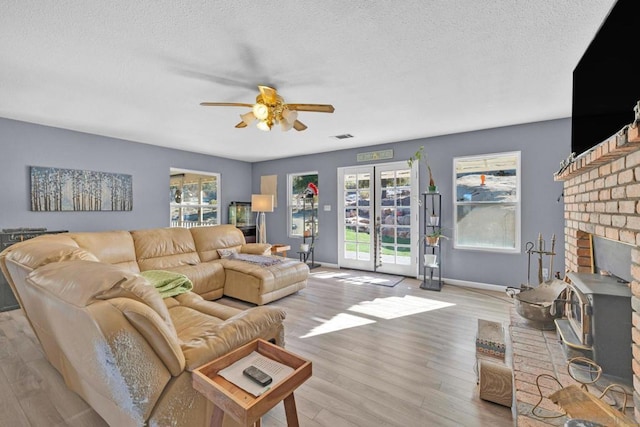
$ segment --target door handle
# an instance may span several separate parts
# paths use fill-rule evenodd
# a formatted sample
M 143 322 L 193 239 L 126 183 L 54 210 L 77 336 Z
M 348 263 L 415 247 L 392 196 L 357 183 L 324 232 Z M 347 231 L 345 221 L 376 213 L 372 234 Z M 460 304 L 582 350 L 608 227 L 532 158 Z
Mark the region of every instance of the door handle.
M 374 229 L 375 233 L 375 268 L 382 266 L 381 254 L 382 250 L 381 237 L 381 217 L 377 216 L 375 221 L 375 225 Z

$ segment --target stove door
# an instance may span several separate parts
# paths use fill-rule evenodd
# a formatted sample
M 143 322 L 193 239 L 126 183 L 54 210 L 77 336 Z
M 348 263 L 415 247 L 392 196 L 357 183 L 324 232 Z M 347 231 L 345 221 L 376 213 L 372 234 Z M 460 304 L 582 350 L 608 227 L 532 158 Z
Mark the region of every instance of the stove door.
M 567 288 L 567 301 L 565 305 L 565 314 L 573 330 L 584 346 L 591 346 L 593 342 L 591 331 L 591 306 L 587 297 L 583 294 L 574 286 L 569 284 Z

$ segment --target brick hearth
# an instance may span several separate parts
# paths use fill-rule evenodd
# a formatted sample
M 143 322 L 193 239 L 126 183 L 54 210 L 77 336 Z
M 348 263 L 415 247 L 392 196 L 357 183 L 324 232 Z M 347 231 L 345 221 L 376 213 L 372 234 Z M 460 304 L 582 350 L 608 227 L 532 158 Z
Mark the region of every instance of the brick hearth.
M 574 384 L 580 386 L 579 382 L 575 380 L 568 374 L 566 358 L 559 339 L 555 330 L 542 330 L 534 328 L 511 307 L 509 334 L 512 366 L 514 375 L 514 388 L 516 400 L 516 407 L 514 411 L 517 427 L 536 427 L 563 426 L 567 419 L 562 409 L 545 397 L 535 410 L 535 416 L 532 411 L 535 406 L 540 400 L 540 393 L 536 384 L 536 379 L 542 374 L 547 374 L 558 380 L 563 387 Z M 560 385 L 553 380 L 544 377 L 539 380 L 542 396 L 548 396 L 560 389 Z M 588 389 L 595 395 L 599 397 L 601 391 L 591 384 Z M 631 408 L 626 413 L 631 416 Z M 614 403 L 609 399 L 607 403 Z
M 541 418 L 532 414 L 532 410 L 539 400 L 540 396 L 536 383 L 536 378 L 541 374 L 548 374 L 559 380 L 563 386 L 578 383 L 567 374 L 567 363 L 561 346 L 555 331 L 543 331 L 531 327 L 512 307 L 509 334 L 511 340 L 512 360 L 514 376 L 514 385 L 517 403 L 516 414 L 518 427 L 562 426 L 567 419 L 557 405 L 545 398 L 536 410 L 536 415 L 551 416 L 561 416 L 556 418 Z M 540 380 L 543 395 L 547 396 L 560 388 L 558 384 L 551 380 Z

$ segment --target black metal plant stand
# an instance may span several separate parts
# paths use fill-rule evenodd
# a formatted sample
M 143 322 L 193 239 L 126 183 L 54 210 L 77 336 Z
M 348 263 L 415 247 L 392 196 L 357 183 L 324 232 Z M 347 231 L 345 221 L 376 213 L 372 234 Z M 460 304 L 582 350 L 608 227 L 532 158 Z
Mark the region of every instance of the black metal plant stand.
M 441 194 L 437 192 L 427 192 L 422 193 L 423 201 L 423 252 L 424 256 L 422 260 L 423 281 L 420 287 L 422 289 L 440 291 L 443 285 L 442 276 L 441 239 L 439 238 L 441 231 Z

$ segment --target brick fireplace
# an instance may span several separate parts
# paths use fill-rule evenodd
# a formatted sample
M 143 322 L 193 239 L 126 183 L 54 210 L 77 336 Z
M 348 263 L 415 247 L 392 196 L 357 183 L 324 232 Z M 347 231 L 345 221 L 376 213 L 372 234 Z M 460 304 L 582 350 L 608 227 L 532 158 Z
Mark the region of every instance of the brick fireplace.
M 590 235 L 604 238 L 632 245 L 631 258 L 630 284 L 632 295 L 632 364 L 635 408 L 635 418 L 640 421 L 640 136 L 638 127 L 629 127 L 603 142 L 587 153 L 579 158 L 564 171 L 556 175 L 555 180 L 564 182 L 565 256 L 565 265 L 567 270 L 587 273 L 592 272 L 593 258 L 589 241 Z

